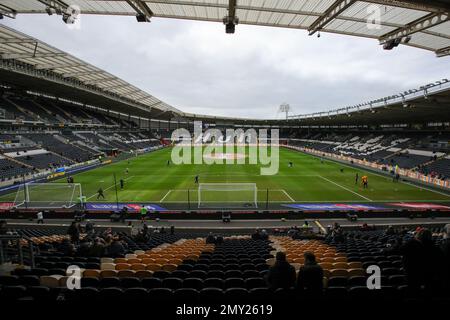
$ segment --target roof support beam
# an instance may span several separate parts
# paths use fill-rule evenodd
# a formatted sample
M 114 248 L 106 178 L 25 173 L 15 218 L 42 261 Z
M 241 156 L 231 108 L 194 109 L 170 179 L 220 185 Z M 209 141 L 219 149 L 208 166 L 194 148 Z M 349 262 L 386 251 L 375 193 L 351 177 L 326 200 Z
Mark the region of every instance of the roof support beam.
M 36 70 L 52 70 L 69 68 L 78 67 L 84 67 L 87 65 L 83 64 L 62 64 L 58 65 L 54 64 L 36 64 L 35 67 Z
M 0 58 L 5 60 L 10 59 L 17 59 L 36 58 L 42 58 L 51 57 L 64 56 L 67 54 L 63 53 L 50 53 L 46 54 L 26 53 L 0 53 Z
M 53 9 L 57 14 L 61 15 L 62 13 L 68 9 L 69 5 L 64 2 L 65 1 L 59 0 L 36 0 L 39 2 L 45 5 L 50 9 Z
M 450 55 L 450 46 L 447 46 L 449 47 L 442 48 L 435 51 L 437 57 L 443 57 L 449 55 Z
M 139 22 L 150 22 L 151 17 L 154 15 L 152 11 L 143 0 L 126 0 L 127 3 L 135 10 L 137 14 L 137 18 Z M 139 20 L 141 16 L 143 20 Z
M 110 82 L 115 80 L 119 80 L 118 78 L 114 77 L 107 77 L 98 79 L 94 80 L 88 81 L 83 81 L 84 84 L 89 85 L 97 85 L 103 83 Z
M 91 71 L 87 71 L 75 72 L 70 72 L 61 74 L 61 76 L 66 77 L 64 78 L 70 77 L 74 77 L 86 75 L 96 74 L 100 74 L 107 73 L 104 71 L 100 71 L 95 70 Z
M 0 5 L 0 14 L 3 16 L 5 16 L 12 19 L 15 19 L 17 14 L 16 10 L 13 9 L 5 5 L 1 4 Z
M 313 35 L 315 32 L 319 31 L 325 27 L 329 23 L 334 20 L 337 16 L 343 12 L 348 8 L 357 1 L 353 0 L 336 0 L 319 18 L 314 21 L 308 29 L 309 35 Z
M 390 40 L 398 39 L 399 38 L 403 38 L 415 33 L 435 26 L 450 20 L 450 13 L 432 13 L 423 17 L 412 22 L 401 28 L 396 29 L 386 34 L 381 36 L 379 39 L 380 45 Z
M 0 40 L 0 44 L 14 44 L 31 43 L 35 44 L 39 42 L 38 41 L 33 39 L 23 38 L 3 38 L 1 39 Z
M 367 2 L 383 5 L 392 6 L 409 9 L 416 10 L 432 12 L 436 13 L 450 10 L 450 4 L 445 2 L 441 0 L 435 1 L 437 0 L 408 0 L 410 1 L 402 0 L 368 0 Z

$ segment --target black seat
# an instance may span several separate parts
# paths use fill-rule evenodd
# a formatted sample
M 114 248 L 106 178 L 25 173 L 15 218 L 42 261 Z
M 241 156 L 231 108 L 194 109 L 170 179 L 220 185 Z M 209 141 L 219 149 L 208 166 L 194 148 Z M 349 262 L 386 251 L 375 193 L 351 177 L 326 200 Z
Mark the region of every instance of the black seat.
M 163 279 L 162 282 L 162 286 L 165 288 L 174 289 L 178 289 L 183 287 L 183 280 L 179 278 L 169 277 L 170 278 Z
M 198 278 L 185 278 L 183 282 L 183 287 L 186 288 L 191 288 L 193 289 L 200 290 L 204 287 L 204 283 L 202 279 Z
M 27 289 L 27 295 L 31 296 L 35 301 L 50 301 L 52 298 L 51 292 L 50 288 L 43 286 L 38 285 L 36 286 L 28 286 Z
M 100 285 L 100 281 L 98 278 L 92 277 L 85 277 L 81 278 L 81 287 L 99 287 Z
M 0 296 L 1 300 L 6 301 L 14 301 L 22 298 L 25 297 L 26 293 L 26 288 L 25 286 L 17 285 L 10 285 L 12 286 L 7 285 L 2 287 L 0 292 Z
M 120 287 L 121 283 L 120 284 L 120 279 L 117 277 L 105 277 L 100 280 L 100 285 L 102 288 L 113 287 Z
M 201 290 L 200 291 L 199 297 L 200 301 L 210 302 L 222 302 L 224 297 L 224 292 L 219 288 L 209 287 Z
M 2 275 L 4 276 L 0 276 L 0 285 L 5 286 L 16 286 L 20 285 L 20 281 L 18 276 L 8 275 Z
M 347 286 L 347 278 L 345 277 L 330 277 L 328 281 L 328 287 L 343 287 Z
M 162 280 L 158 278 L 154 278 L 145 278 L 141 280 L 142 287 L 149 289 L 158 288 L 162 288 Z
M 239 301 L 246 300 L 249 296 L 248 290 L 244 288 L 239 288 L 229 288 L 225 290 L 225 298 L 228 300 L 235 301 Z
M 220 278 L 208 278 L 204 280 L 203 283 L 204 288 L 218 288 L 223 289 L 224 287 L 224 280 L 223 280 Z
M 171 273 L 171 277 L 173 277 L 183 279 L 188 278 L 190 275 L 188 271 L 182 270 L 176 270 Z
M 259 277 L 254 277 L 256 278 L 249 278 L 246 280 L 245 281 L 247 289 L 262 288 L 268 287 L 264 279 Z
M 170 272 L 162 270 L 158 270 L 153 273 L 153 277 L 161 279 L 163 279 L 167 278 L 171 276 Z
M 225 278 L 225 272 L 224 272 L 220 270 L 209 270 L 207 274 L 207 278 L 221 278 L 221 279 Z
M 163 301 L 163 302 L 172 300 L 173 295 L 173 291 L 171 289 L 167 288 L 155 288 L 149 290 L 149 297 L 150 301 Z
M 199 301 L 199 291 L 193 288 L 182 288 L 175 290 L 173 294 L 175 301 L 183 301 L 194 302 Z
M 40 279 L 38 276 L 30 275 L 25 275 L 27 276 L 22 276 L 19 278 L 20 284 L 28 287 L 31 286 L 39 286 L 40 284 Z
M 140 279 L 136 277 L 123 277 L 125 278 L 120 278 L 120 285 L 122 288 L 126 288 L 141 287 L 141 279 Z
M 239 270 L 227 270 L 225 273 L 225 279 L 228 278 L 241 278 L 243 277 L 243 273 Z
M 260 273 L 258 271 L 254 270 L 247 270 L 243 272 L 243 278 L 256 278 L 260 277 Z
M 366 285 L 366 277 L 360 276 L 353 276 L 348 279 L 348 286 L 354 287 L 358 286 L 362 286 Z
M 127 301 L 141 301 L 146 300 L 149 298 L 148 295 L 148 290 L 144 288 L 135 287 L 133 288 L 129 288 L 124 291 L 123 298 Z
M 116 287 L 111 287 L 107 288 L 100 289 L 99 296 L 101 300 L 110 301 L 120 301 L 118 300 L 122 299 L 123 293 L 124 292 L 123 289 Z
M 388 279 L 389 285 L 394 286 L 401 286 L 406 284 L 406 277 L 402 275 L 392 275 L 391 277 L 390 275 Z
M 195 271 L 191 271 L 189 277 L 194 278 L 206 279 L 207 275 L 207 272 L 202 270 L 193 270 Z
M 225 289 L 232 288 L 246 288 L 246 286 L 245 281 L 241 278 L 226 278 L 224 282 L 224 285 Z

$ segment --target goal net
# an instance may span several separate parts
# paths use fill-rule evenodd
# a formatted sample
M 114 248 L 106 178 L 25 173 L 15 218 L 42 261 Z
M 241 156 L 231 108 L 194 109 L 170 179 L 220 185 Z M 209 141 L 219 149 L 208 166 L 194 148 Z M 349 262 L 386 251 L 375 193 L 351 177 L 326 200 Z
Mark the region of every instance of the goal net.
M 28 183 L 24 185 L 21 185 L 17 191 L 14 203 L 15 206 L 25 206 L 33 208 L 70 208 L 81 202 L 82 196 L 81 184 L 77 183 L 70 184 L 62 183 Z
M 255 183 L 200 183 L 198 190 L 198 208 L 257 208 L 257 187 Z

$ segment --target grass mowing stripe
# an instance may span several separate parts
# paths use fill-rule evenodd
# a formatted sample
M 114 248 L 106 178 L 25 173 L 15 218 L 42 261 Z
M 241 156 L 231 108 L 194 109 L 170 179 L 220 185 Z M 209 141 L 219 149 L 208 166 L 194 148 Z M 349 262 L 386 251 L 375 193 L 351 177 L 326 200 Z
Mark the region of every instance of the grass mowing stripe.
M 371 202 L 374 201 L 356 192 L 333 181 L 320 175 L 319 176 L 319 177 L 337 186 L 350 192 L 354 194 Z

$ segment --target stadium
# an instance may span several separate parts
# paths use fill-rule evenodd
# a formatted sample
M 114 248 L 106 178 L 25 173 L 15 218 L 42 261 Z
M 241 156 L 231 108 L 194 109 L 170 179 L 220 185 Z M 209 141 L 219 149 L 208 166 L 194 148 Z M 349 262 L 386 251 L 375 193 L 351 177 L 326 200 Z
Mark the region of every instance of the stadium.
M 294 310 L 298 303 L 411 302 L 448 303 L 450 298 L 450 82 L 448 73 L 450 49 L 450 5 L 446 1 L 334 0 L 249 1 L 239 0 L 194 1 L 188 0 L 0 0 L 0 251 L 0 300 L 49 302 L 144 301 L 151 305 L 171 304 L 178 307 L 166 310 L 167 316 L 184 315 L 208 316 L 206 307 L 230 302 L 251 303 L 247 314 L 270 316 L 280 304 L 287 303 Z M 277 117 L 257 116 L 264 108 L 242 104 L 234 109 L 207 107 L 204 113 L 163 101 L 136 85 L 132 76 L 115 76 L 107 66 L 117 59 L 131 70 L 127 56 L 113 53 L 137 49 L 112 41 L 102 64 L 87 63 L 89 50 L 81 46 L 64 51 L 53 44 L 61 31 L 53 29 L 45 41 L 23 31 L 28 19 L 52 19 L 75 34 L 78 22 L 86 15 L 90 21 L 116 21 L 121 26 L 151 23 L 153 37 L 164 38 L 165 29 L 156 25 L 164 21 L 166 27 L 184 20 L 223 32 L 231 39 L 247 26 L 263 30 L 280 29 L 303 38 L 305 29 L 310 36 L 352 38 L 353 44 L 378 42 L 380 56 L 396 52 L 409 68 L 421 59 L 408 57 L 416 52 L 432 57 L 428 65 L 442 75 L 430 82 L 425 69 L 417 86 L 405 89 L 400 83 L 384 96 L 366 96 L 342 108 L 334 104 L 301 112 L 287 103 L 280 104 Z M 177 69 L 192 63 L 187 58 L 164 73 L 142 61 L 142 71 L 155 72 L 162 82 L 178 76 Z M 238 81 L 230 84 L 236 99 L 246 94 Z M 183 88 L 172 86 L 170 100 L 181 101 Z M 202 99 L 214 102 L 213 92 L 205 87 L 201 93 Z M 324 78 L 320 96 L 328 103 L 327 82 Z M 339 88 L 359 88 L 360 83 L 343 81 Z M 222 54 L 234 64 L 240 64 L 240 55 Z M 340 54 L 325 42 L 329 57 Z M 203 72 L 182 75 L 196 81 Z M 277 79 L 268 95 L 278 94 Z M 230 315 L 243 315 L 243 309 L 232 309 Z M 167 38 L 165 44 L 174 52 L 176 47 Z M 380 70 L 383 78 L 398 76 Z M 205 49 L 203 53 L 212 59 L 215 54 Z M 75 35 L 71 41 L 87 42 Z M 187 303 L 194 309 L 177 308 Z M 311 71 L 319 73 L 320 64 Z

